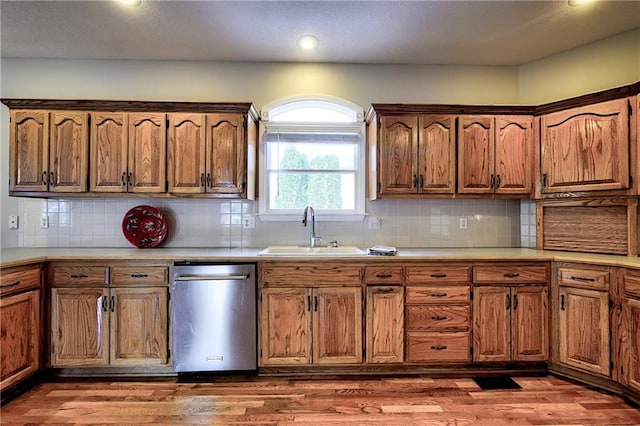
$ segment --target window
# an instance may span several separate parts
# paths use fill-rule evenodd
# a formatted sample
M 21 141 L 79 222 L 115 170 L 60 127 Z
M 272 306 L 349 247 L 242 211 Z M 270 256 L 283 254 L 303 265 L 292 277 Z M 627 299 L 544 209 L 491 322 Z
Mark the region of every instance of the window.
M 299 216 L 306 205 L 310 205 L 325 220 L 363 219 L 364 211 L 364 154 L 363 141 L 364 127 L 361 108 L 342 100 L 320 98 L 280 101 L 265 107 L 262 112 L 260 162 L 260 219 L 273 220 L 290 220 L 292 215 Z

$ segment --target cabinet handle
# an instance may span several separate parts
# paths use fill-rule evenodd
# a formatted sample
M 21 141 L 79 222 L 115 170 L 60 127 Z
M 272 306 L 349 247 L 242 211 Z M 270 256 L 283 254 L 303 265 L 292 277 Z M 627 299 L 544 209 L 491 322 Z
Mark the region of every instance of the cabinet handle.
M 495 185 L 496 179 L 494 174 L 491 174 L 490 179 L 490 188 L 495 188 Z
M 503 277 L 508 278 L 515 278 L 519 277 L 519 273 L 505 273 L 504 272 Z
M 375 277 L 380 278 L 390 278 L 394 275 L 387 273 L 379 273 L 375 275 L 377 276 Z
M 124 172 L 122 173 L 121 182 L 122 186 L 127 186 L 126 178 L 127 174 L 128 173 Z
M 212 188 L 212 180 L 211 173 L 207 173 L 206 178 L 207 186 L 210 188 Z
M 71 273 L 70 278 L 75 279 L 89 278 L 88 277 L 88 275 L 84 274 L 72 274 Z
M 447 346 L 443 345 L 435 345 L 430 347 L 432 350 L 436 350 L 440 351 L 448 349 L 447 348 Z
M 101 300 L 102 310 L 105 312 L 109 311 L 108 310 L 107 301 L 107 297 L 105 296 L 101 296 L 102 302 Z
M 311 296 L 307 296 L 307 311 L 311 311 Z
M 412 187 L 415 188 L 416 188 L 417 184 L 417 181 L 418 179 L 416 174 L 413 175 L 412 183 Z
M 132 186 L 132 172 L 128 172 L 127 177 L 127 186 L 128 188 Z
M 518 302 L 517 295 L 514 295 L 513 298 L 513 309 L 516 310 L 518 306 Z
M 205 185 L 205 174 L 203 173 L 201 173 L 200 179 L 201 185 L 204 189 Z
M 438 297 L 436 298 L 446 297 L 447 295 L 447 293 L 431 293 L 431 297 Z
M 47 173 L 48 172 L 44 171 L 42 173 L 42 179 L 41 177 L 42 184 L 46 186 L 48 184 L 47 179 Z
M 424 185 L 424 177 L 421 173 L 420 175 L 420 187 L 421 189 Z
M 314 296 L 314 311 L 317 312 L 318 308 L 318 300 L 317 296 Z
M 507 294 L 506 297 L 506 309 L 509 310 L 511 306 L 511 299 L 510 295 Z
M 386 294 L 391 293 L 395 291 L 395 289 L 391 288 L 381 288 L 375 290 L 374 294 Z
M 131 274 L 131 277 L 134 278 L 144 278 L 148 277 L 148 274 L 144 273 L 140 273 L 136 274 Z
M 431 274 L 430 277 L 435 278 L 443 278 L 447 277 L 447 274 Z
M 19 280 L 16 281 L 8 284 L 1 285 L 3 286 L 0 287 L 4 288 L 13 287 L 18 285 L 22 282 Z
M 565 295 L 561 295 L 561 310 L 565 311 Z
M 55 177 L 54 172 L 50 172 L 49 175 L 49 184 L 50 186 L 54 186 L 54 182 L 55 182 L 54 177 L 54 175 Z
M 595 282 L 595 280 L 594 278 L 575 276 L 571 276 L 570 279 L 573 280 L 587 282 Z
M 547 183 L 548 178 L 547 180 L 547 175 L 548 174 L 544 173 L 542 175 L 542 187 L 547 187 L 547 186 L 548 181 Z
M 495 189 L 499 189 L 501 184 L 501 176 L 498 174 L 496 174 L 496 182 Z
M 447 319 L 447 317 L 445 316 L 432 316 L 431 319 L 435 321 L 442 321 Z
M 113 312 L 115 311 L 115 296 L 112 295 L 110 299 L 109 308 L 110 311 Z

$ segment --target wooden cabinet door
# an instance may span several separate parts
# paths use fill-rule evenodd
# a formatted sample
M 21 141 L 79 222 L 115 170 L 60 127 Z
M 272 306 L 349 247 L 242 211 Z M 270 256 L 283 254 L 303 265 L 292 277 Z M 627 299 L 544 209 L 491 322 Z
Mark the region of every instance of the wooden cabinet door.
M 373 286 L 367 288 L 366 319 L 366 363 L 399 363 L 403 361 L 404 341 L 404 289 L 400 286 Z
M 418 185 L 420 193 L 432 193 L 455 194 L 455 187 L 456 157 L 455 159 L 456 141 L 455 116 L 447 115 L 443 116 L 421 116 L 419 120 Z
M 490 116 L 461 116 L 458 120 L 458 193 L 491 193 L 493 189 L 492 180 L 494 173 L 494 118 Z
M 50 142 L 49 147 L 50 151 L 49 166 L 49 192 L 86 192 L 88 188 L 89 134 L 88 112 L 52 111 L 50 118 Z
M 610 355 L 609 308 L 608 293 L 599 291 L 560 286 L 559 291 L 560 300 L 559 327 L 559 349 L 560 362 L 569 366 L 606 376 L 610 375 Z
M 511 356 L 510 345 L 510 288 L 506 286 L 496 286 L 494 287 L 478 287 L 474 289 L 473 308 L 473 335 L 474 361 L 509 361 Z
M 110 365 L 140 365 L 167 364 L 168 335 L 167 309 L 167 287 L 138 287 L 136 288 L 112 288 L 110 295 L 110 327 L 111 331 L 110 346 Z
M 362 362 L 362 295 L 360 287 L 337 287 L 333 288 L 319 288 L 313 290 L 313 337 L 313 362 L 319 364 L 353 364 Z
M 11 110 L 10 115 L 11 119 L 10 132 L 10 191 L 47 191 L 48 187 L 49 147 L 49 112 L 41 111 Z
M 379 182 L 379 195 L 412 194 L 417 193 L 418 177 L 418 167 L 417 163 L 418 153 L 418 116 L 383 117 L 379 120 L 381 124 L 378 157 Z
M 310 308 L 311 302 L 310 290 L 303 288 L 268 288 L 262 290 L 260 308 L 260 366 L 279 365 L 291 365 L 310 364 L 312 360 L 312 331 L 311 327 L 312 315 Z
M 201 193 L 205 191 L 206 178 L 205 171 L 205 164 L 206 160 L 205 115 L 201 114 L 169 114 L 168 162 L 168 175 L 169 185 L 168 192 L 179 194 Z
M 54 288 L 52 292 L 51 307 L 51 338 L 52 346 L 51 361 L 53 367 L 94 366 L 107 366 L 109 361 L 109 354 L 108 293 L 106 289 L 100 288 Z
M 33 374 L 39 369 L 40 339 L 40 290 L 35 290 L 0 298 L 0 345 L 2 349 L 0 353 L 0 391 L 12 385 Z
M 96 112 L 91 114 L 90 151 L 90 167 L 91 171 L 90 186 L 91 192 L 127 192 L 128 130 L 128 113 L 100 113 Z
M 232 194 L 241 195 L 246 193 L 247 157 L 245 135 L 245 120 L 242 114 L 208 114 L 206 118 L 206 142 L 207 148 L 206 153 L 207 159 L 206 188 L 207 192 L 222 194 Z
M 513 287 L 511 291 L 512 298 L 511 303 L 511 343 L 512 361 L 543 361 L 548 359 L 548 291 L 546 287 L 540 286 L 528 286 L 526 287 Z
M 128 191 L 136 193 L 161 193 L 166 191 L 166 119 L 164 113 L 129 113 L 129 129 L 128 136 L 129 140 L 128 153 Z
M 494 188 L 496 194 L 530 194 L 532 187 L 532 161 L 534 137 L 533 126 L 533 118 L 529 116 L 498 116 L 496 120 L 495 165 Z
M 629 189 L 629 115 L 626 98 L 544 115 L 541 118 L 541 169 L 543 176 L 543 192 L 547 193 L 560 192 Z
M 625 312 L 626 343 L 629 347 L 625 350 L 626 358 L 624 368 L 624 380 L 627 385 L 635 390 L 640 391 L 640 300 L 624 298 L 623 304 L 623 308 Z

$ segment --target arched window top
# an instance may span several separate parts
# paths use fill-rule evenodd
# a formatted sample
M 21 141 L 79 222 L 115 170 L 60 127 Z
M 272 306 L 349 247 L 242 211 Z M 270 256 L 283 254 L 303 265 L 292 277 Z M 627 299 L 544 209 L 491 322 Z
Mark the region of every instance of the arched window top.
M 306 96 L 300 97 L 284 98 L 273 102 L 267 105 L 262 108 L 262 119 L 271 122 L 302 123 L 358 123 L 363 121 L 363 110 L 358 106 L 341 98 L 325 96 Z

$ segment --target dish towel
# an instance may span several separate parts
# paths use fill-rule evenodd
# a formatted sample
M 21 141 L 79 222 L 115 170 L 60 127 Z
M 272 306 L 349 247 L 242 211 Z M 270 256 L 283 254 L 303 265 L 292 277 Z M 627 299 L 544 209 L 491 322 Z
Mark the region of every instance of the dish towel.
M 367 249 L 367 255 L 388 256 L 392 256 L 396 255 L 396 248 L 391 246 L 377 245 L 375 245 Z

